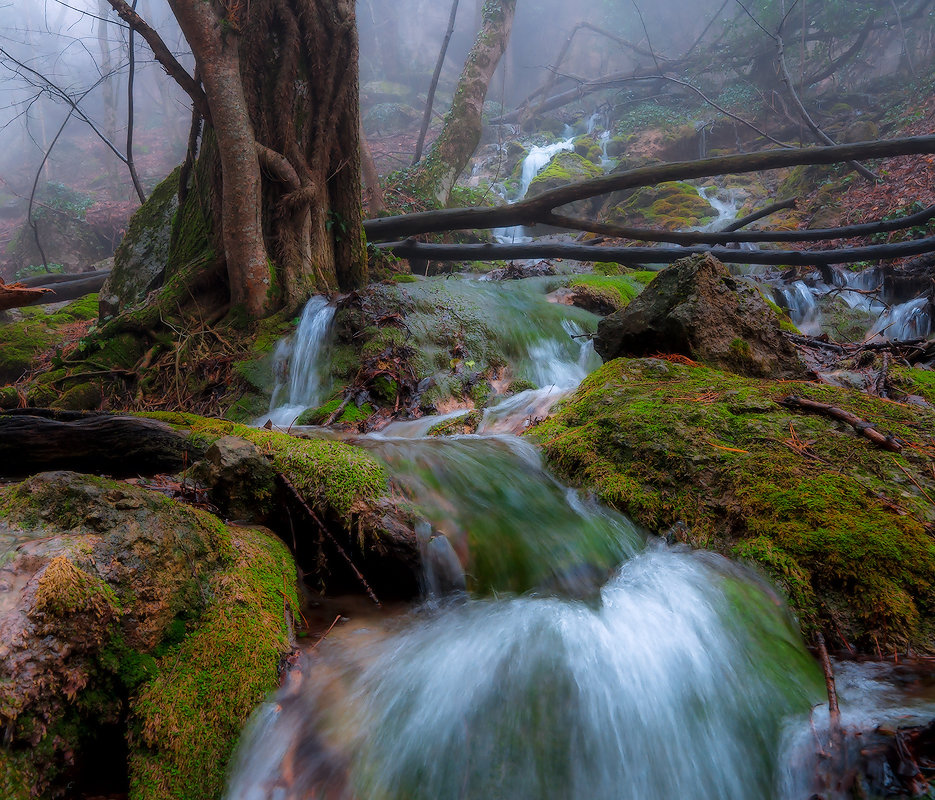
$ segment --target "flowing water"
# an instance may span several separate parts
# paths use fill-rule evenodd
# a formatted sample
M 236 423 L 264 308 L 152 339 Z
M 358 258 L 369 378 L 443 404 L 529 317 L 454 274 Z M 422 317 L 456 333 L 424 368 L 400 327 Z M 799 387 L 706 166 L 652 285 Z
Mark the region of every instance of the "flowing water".
M 274 354 L 276 381 L 272 394 L 269 412 L 258 423 L 263 424 L 267 419 L 277 426 L 289 427 L 306 408 L 318 406 L 326 396 L 330 386 L 327 376 L 328 341 L 330 336 L 335 310 L 322 296 L 312 296 L 304 308 L 294 335 L 280 341 Z
M 746 799 L 777 797 L 789 728 L 823 698 L 820 673 L 805 650 L 781 600 L 759 578 L 715 555 L 666 548 L 620 515 L 599 506 L 553 479 L 530 444 L 508 433 L 425 438 L 423 429 L 390 428 L 353 440 L 384 461 L 396 487 L 423 519 L 418 530 L 426 568 L 426 601 L 403 618 L 333 635 L 308 656 L 296 681 L 258 711 L 242 741 L 227 796 L 232 800 L 273 800 L 313 796 L 365 800 L 463 800 L 469 798 L 629 798 L 647 800 L 677 797 Z M 553 306 L 547 313 L 535 280 L 495 286 L 466 280 L 454 290 L 489 303 L 496 322 L 517 326 L 513 367 L 556 393 L 570 390 L 596 365 L 586 340 L 574 339 L 577 310 Z
M 463 412 L 398 423 L 352 441 L 384 461 L 394 487 L 421 519 L 416 530 L 423 556 L 424 601 L 402 617 L 348 623 L 308 651 L 287 686 L 258 709 L 242 738 L 230 779 L 227 800 L 287 800 L 310 797 L 332 800 L 570 800 L 667 800 L 686 796 L 703 800 L 805 800 L 821 790 L 827 798 L 845 796 L 821 778 L 831 768 L 821 752 L 830 735 L 827 713 L 812 713 L 825 699 L 821 677 L 781 599 L 760 577 L 718 556 L 668 547 L 624 518 L 563 485 L 548 473 L 534 447 L 513 435 L 576 387 L 599 362 L 584 332 L 593 326 L 593 315 L 545 302 L 546 278 L 496 284 L 458 279 L 412 285 L 413 314 L 406 320 L 418 345 L 432 359 L 430 314 L 421 323 L 420 307 L 443 300 L 453 308 L 477 308 L 508 358 L 511 373 L 540 387 L 502 399 L 485 410 L 477 435 L 427 437 L 429 427 Z M 303 408 L 323 398 L 332 310 L 323 299 L 311 300 L 295 335 L 276 352 L 289 366 L 277 383 L 271 415 L 287 424 Z M 839 664 L 843 721 L 853 731 L 871 731 L 880 721 L 932 717 L 935 691 L 907 701 L 873 665 Z M 818 326 L 818 280 L 777 285 L 777 296 L 801 327 Z M 874 330 L 903 339 L 931 328 L 924 302 L 913 301 L 889 308 Z M 875 307 L 866 292 L 879 276 L 839 274 L 833 288 L 849 305 Z M 737 199 L 714 188 L 702 191 L 718 212 L 717 228 L 736 216 Z M 858 758 L 862 739 L 853 735 L 844 749 Z

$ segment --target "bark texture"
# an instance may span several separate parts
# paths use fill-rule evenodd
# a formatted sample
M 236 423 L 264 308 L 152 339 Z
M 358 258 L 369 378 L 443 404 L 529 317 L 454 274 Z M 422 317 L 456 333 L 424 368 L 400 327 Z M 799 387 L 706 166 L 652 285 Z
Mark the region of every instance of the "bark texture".
M 172 74 L 188 92 L 207 122 L 200 169 L 193 173 L 203 179 L 192 200 L 203 205 L 198 216 L 213 223 L 214 245 L 226 262 L 232 302 L 243 306 L 251 317 L 262 317 L 281 307 L 302 302 L 311 292 L 337 288 L 348 291 L 367 282 L 366 261 L 361 222 L 356 16 L 351 0 L 168 0 L 193 51 L 203 93 L 191 76 Z M 131 26 L 135 23 L 124 0 L 108 0 Z M 150 43 L 161 62 L 158 35 Z M 175 231 L 175 239 L 186 239 L 188 231 Z
M 516 0 L 488 0 L 483 7 L 481 28 L 463 69 L 452 106 L 446 117 L 443 129 L 427 157 L 415 173 L 415 182 L 422 193 L 435 198 L 441 206 L 447 205 L 452 188 L 474 153 L 481 137 L 483 108 L 489 84 L 508 44 L 514 16 Z

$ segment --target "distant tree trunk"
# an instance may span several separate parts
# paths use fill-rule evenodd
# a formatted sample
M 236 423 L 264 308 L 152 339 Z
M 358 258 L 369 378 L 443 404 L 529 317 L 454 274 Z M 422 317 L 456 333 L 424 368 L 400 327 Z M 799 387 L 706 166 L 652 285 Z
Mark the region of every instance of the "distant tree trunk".
M 457 88 L 452 106 L 446 117 L 442 132 L 435 141 L 429 154 L 414 170 L 415 184 L 423 193 L 436 199 L 440 205 L 447 205 L 451 190 L 477 148 L 482 132 L 482 115 L 488 87 L 508 44 L 515 11 L 516 0 L 489 0 L 483 7 L 483 21 L 474 45 L 467 59 Z
M 217 145 L 202 148 L 197 174 L 205 177 L 198 192 L 189 193 L 190 201 L 217 206 L 203 209 L 202 218 L 214 220 L 213 235 L 226 263 L 232 302 L 257 318 L 307 298 L 310 293 L 336 287 L 347 291 L 365 284 L 367 277 L 362 225 L 358 108 L 358 48 L 353 0 L 168 0 L 193 53 L 204 92 L 160 44 L 159 37 L 121 0 L 107 0 L 147 40 L 161 62 L 207 116 L 205 140 Z M 219 187 L 219 202 L 204 183 Z

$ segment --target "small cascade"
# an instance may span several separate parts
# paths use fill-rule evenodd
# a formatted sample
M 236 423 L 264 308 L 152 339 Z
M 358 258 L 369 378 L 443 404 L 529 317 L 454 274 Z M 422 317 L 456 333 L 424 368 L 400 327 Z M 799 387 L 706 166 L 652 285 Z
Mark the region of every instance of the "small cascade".
M 818 335 L 821 331 L 820 327 L 821 317 L 820 311 L 815 294 L 809 286 L 801 280 L 777 287 L 774 290 L 779 305 L 788 312 L 789 317 L 799 330 L 808 335 Z
M 524 198 L 532 182 L 540 172 L 548 166 L 554 156 L 563 151 L 572 151 L 574 148 L 573 135 L 561 141 L 543 146 L 535 146 L 530 149 L 523 163 L 519 190 L 515 199 L 519 200 Z
M 930 298 L 926 295 L 900 304 L 891 306 L 883 312 L 871 329 L 868 338 L 883 338 L 890 341 L 903 341 L 927 337 L 932 332 L 932 310 Z
M 784 721 L 791 715 L 803 715 L 823 697 L 820 676 L 779 605 L 743 572 L 717 556 L 653 549 L 631 558 L 602 590 L 598 603 L 534 596 L 467 601 L 416 612 L 393 637 L 323 644 L 303 686 L 285 692 L 261 708 L 244 738 L 227 797 L 231 800 L 265 800 L 284 774 L 290 777 L 285 796 L 354 797 L 388 800 L 484 800 L 495 798 L 526 800 L 664 800 L 689 796 L 698 800 L 742 800 L 775 796 Z M 499 494 L 506 496 L 519 482 L 515 477 Z M 530 528 L 528 520 L 517 515 L 512 524 Z
M 532 379 L 540 388 L 527 390 L 505 399 L 486 409 L 478 431 L 482 433 L 519 433 L 535 419 L 544 418 L 555 404 L 574 390 L 588 374 L 600 364 L 600 360 L 594 351 L 593 344 L 579 325 L 571 320 L 563 320 L 562 325 L 571 340 L 578 343 L 577 357 L 568 349 L 567 342 L 554 339 L 543 340 L 530 347 L 529 356 L 533 365 Z
M 740 203 L 737 194 L 730 190 L 723 190 L 716 186 L 703 187 L 699 193 L 717 212 L 717 218 L 697 230 L 714 232 L 719 231 L 735 220 Z
M 602 153 L 601 162 L 602 169 L 606 171 L 612 167 L 614 163 L 614 160 L 608 156 L 608 147 L 611 137 L 611 132 L 608 130 L 604 130 L 601 134 L 599 138 Z
M 306 408 L 319 405 L 329 388 L 325 377 L 328 361 L 328 347 L 335 310 L 323 296 L 312 296 L 304 307 L 298 326 L 293 336 L 279 342 L 274 354 L 277 381 L 272 396 L 269 412 L 258 421 L 261 425 L 268 419 L 276 426 L 289 427 Z

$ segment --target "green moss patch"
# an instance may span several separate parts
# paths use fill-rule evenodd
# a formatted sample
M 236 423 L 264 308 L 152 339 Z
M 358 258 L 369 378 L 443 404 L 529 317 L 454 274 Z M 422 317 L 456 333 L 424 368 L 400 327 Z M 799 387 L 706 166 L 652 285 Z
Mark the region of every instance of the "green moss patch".
M 930 470 L 935 412 L 907 407 L 839 388 L 798 382 L 763 382 L 708 369 L 652 359 L 618 359 L 592 374 L 555 416 L 532 430 L 554 468 L 567 478 L 595 489 L 601 498 L 653 531 L 664 532 L 679 522 L 687 526 L 686 542 L 757 563 L 785 590 L 806 631 L 822 628 L 830 641 L 876 652 L 876 648 L 935 650 L 935 539 L 930 535 L 935 514 L 935 479 Z M 775 402 L 791 393 L 846 409 L 907 443 L 899 455 L 881 450 L 850 427 L 824 417 L 792 413 Z
M 578 275 L 569 280 L 568 286 L 575 291 L 575 304 L 590 310 L 601 309 L 605 314 L 624 309 L 658 273 L 647 271 L 640 271 L 619 275 Z
M 58 329 L 74 323 L 91 320 L 97 318 L 97 295 L 90 295 L 72 302 L 52 314 L 45 314 L 40 308 L 30 309 L 25 319 L 0 327 L 0 382 L 9 383 L 16 380 L 29 369 L 34 359 L 54 346 L 61 336 Z
M 137 725 L 131 739 L 131 796 L 136 800 L 199 800 L 221 796 L 228 761 L 248 715 L 278 684 L 278 666 L 281 655 L 290 648 L 290 617 L 299 608 L 295 588 L 295 567 L 285 546 L 273 536 L 258 530 L 237 530 L 232 539 L 236 554 L 232 564 L 211 583 L 213 601 L 192 633 L 157 661 L 158 674 L 140 690 L 131 707 Z
M 209 444 L 223 436 L 236 436 L 251 442 L 270 458 L 276 471 L 285 475 L 309 503 L 346 518 L 358 504 L 378 499 L 387 493 L 387 480 L 383 467 L 365 451 L 360 448 L 338 441 L 300 439 L 284 433 L 254 428 L 231 422 L 178 413 L 155 413 L 142 415 L 162 420 L 180 429 L 187 429 L 192 437 L 201 444 Z

